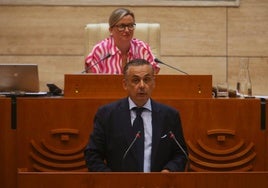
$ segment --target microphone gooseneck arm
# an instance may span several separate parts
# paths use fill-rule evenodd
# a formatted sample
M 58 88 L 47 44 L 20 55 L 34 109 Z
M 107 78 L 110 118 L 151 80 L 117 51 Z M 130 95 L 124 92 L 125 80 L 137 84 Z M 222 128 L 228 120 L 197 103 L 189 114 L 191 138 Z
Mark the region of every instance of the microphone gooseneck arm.
M 170 131 L 169 134 L 170 134 L 170 138 L 172 138 L 181 150 L 183 152 L 187 159 L 188 161 L 188 155 L 181 145 L 176 138 L 172 131 Z
M 112 54 L 108 54 L 106 55 L 98 61 L 92 65 L 88 67 L 83 71 L 80 73 L 86 73 L 88 70 L 97 65 L 104 60 L 110 57 L 111 55 Z
M 174 140 L 176 144 L 184 154 L 186 158 L 187 162 L 186 163 L 185 171 L 188 171 L 190 163 L 189 165 L 189 158 L 187 153 L 183 148 L 176 138 L 173 132 L 171 131 L 169 131 L 170 138 Z
M 141 131 L 138 131 L 135 136 L 135 137 L 131 143 L 130 145 L 125 152 L 123 156 L 123 160 L 124 160 L 129 151 L 132 147 L 133 145 L 140 136 Z
M 155 58 L 154 61 L 160 64 L 162 64 L 168 67 L 180 72 L 186 75 L 190 75 L 189 74 L 177 68 L 162 62 L 163 61 L 158 60 L 160 59 Z

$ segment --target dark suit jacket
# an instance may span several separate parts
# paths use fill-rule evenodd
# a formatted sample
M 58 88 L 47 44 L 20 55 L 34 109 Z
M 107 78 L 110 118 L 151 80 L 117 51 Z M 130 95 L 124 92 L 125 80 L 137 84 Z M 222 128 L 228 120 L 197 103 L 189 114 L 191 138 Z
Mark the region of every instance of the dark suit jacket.
M 85 150 L 85 156 L 86 164 L 90 172 L 91 171 L 126 171 L 133 172 L 138 171 L 138 162 L 134 147 L 130 149 L 125 158 L 123 159 L 124 154 L 134 138 L 133 132 L 131 130 L 131 120 L 130 116 L 129 103 L 127 98 L 125 98 L 101 107 L 96 114 L 94 120 L 94 129 L 89 139 L 89 142 Z M 187 153 L 187 148 L 184 139 L 179 113 L 175 109 L 151 100 L 152 108 L 152 140 L 151 163 L 151 172 L 158 172 L 164 169 L 167 169 L 171 171 L 184 171 L 187 160 L 187 158 L 175 142 L 169 135 L 169 131 L 172 131 L 179 142 Z

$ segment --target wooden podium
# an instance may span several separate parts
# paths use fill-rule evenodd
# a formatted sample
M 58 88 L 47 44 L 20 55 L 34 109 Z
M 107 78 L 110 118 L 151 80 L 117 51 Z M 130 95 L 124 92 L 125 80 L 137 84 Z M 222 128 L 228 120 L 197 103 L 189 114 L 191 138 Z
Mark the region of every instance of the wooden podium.
M 190 172 L 169 174 L 154 173 L 130 174 L 121 173 L 109 174 L 82 172 L 87 170 L 83 156 L 83 149 L 87 143 L 89 134 L 93 127 L 94 115 L 99 106 L 109 103 L 112 99 L 53 97 L 20 97 L 16 99 L 17 106 L 16 129 L 12 129 L 11 100 L 4 97 L 0 98 L 0 181 L 0 185 L 7 188 L 42 187 L 56 188 L 61 187 L 69 188 L 74 187 L 105 187 L 109 188 L 118 187 L 181 187 L 181 186 L 201 188 L 217 187 L 221 188 L 230 187 L 240 188 L 255 187 L 262 188 L 267 186 L 268 153 L 265 149 L 268 145 L 267 123 L 268 111 L 261 117 L 260 99 L 161 99 L 157 101 L 175 107 L 180 113 L 186 142 L 189 148 Z M 264 109 L 268 108 L 267 102 Z
M 99 98 L 121 98 L 126 96 L 126 92 L 124 90 L 122 85 L 123 75 L 97 74 L 65 74 L 64 91 L 64 97 L 76 97 Z M 212 75 L 156 75 L 156 86 L 153 92 L 152 97 L 158 99 L 169 99 L 192 98 L 212 98 Z

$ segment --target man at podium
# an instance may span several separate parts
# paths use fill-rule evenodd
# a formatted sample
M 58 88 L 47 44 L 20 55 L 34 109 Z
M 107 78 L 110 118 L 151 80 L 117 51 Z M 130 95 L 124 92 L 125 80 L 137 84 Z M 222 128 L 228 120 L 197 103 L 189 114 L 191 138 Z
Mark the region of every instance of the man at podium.
M 128 93 L 127 97 L 103 106 L 99 108 L 94 118 L 94 129 L 90 136 L 88 144 L 85 150 L 85 160 L 89 171 L 100 172 L 167 172 L 184 171 L 188 158 L 188 153 L 184 138 L 179 114 L 175 109 L 157 102 L 151 99 L 151 94 L 155 86 L 154 70 L 151 64 L 147 61 L 143 59 L 135 59 L 126 64 L 123 71 L 124 76 L 123 81 L 123 87 Z

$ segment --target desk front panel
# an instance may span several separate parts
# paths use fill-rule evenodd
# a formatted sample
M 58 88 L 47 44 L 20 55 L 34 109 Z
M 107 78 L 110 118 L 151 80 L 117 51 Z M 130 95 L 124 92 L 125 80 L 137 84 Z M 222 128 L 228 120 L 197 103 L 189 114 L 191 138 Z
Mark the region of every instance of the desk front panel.
M 177 100 L 161 100 L 161 102 L 170 105 L 179 110 L 181 117 L 185 138 L 189 149 L 191 162 L 190 171 L 263 171 L 267 170 L 267 163 L 268 157 L 265 149 L 267 146 L 267 130 L 260 130 L 260 101 L 256 99 L 181 99 Z M 83 150 L 87 143 L 89 134 L 92 131 L 94 115 L 99 106 L 112 101 L 112 99 L 54 98 L 19 98 L 17 101 L 18 122 L 17 127 L 18 134 L 17 138 L 18 152 L 18 168 L 27 168 L 27 171 L 87 171 L 83 157 Z
M 98 99 L 113 98 L 120 98 L 125 96 L 126 92 L 123 88 L 122 82 L 123 78 L 123 75 L 96 74 L 95 74 L 66 74 L 64 84 L 64 97 L 75 97 L 80 98 L 82 97 Z M 162 75 L 160 74 L 155 76 L 156 84 L 153 94 L 153 98 L 174 99 L 197 98 L 212 98 L 212 75 Z
M 11 188 L 16 187 L 16 180 L 15 182 L 17 175 L 17 167 L 16 158 L 17 154 L 16 149 L 16 130 L 12 129 L 11 105 L 11 99 L 9 98 L 4 97 L 0 97 L 0 181 L 0 185 L 3 187 Z

